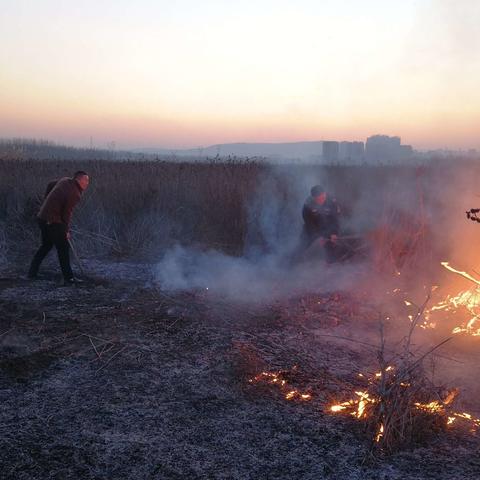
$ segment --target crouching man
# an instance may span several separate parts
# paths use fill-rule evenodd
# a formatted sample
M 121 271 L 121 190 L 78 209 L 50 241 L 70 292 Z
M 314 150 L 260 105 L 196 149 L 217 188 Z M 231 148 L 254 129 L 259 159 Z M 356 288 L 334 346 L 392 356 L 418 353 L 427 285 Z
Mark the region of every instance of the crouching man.
M 74 208 L 80 200 L 89 183 L 89 175 L 83 171 L 77 171 L 72 178 L 66 177 L 54 182 L 50 182 L 47 188 L 46 195 L 39 212 L 37 218 L 41 233 L 41 245 L 31 262 L 28 277 L 32 279 L 36 278 L 42 261 L 55 245 L 65 285 L 72 285 L 75 281 L 70 263 L 69 250 L 69 241 L 70 235 L 69 228 Z
M 302 214 L 304 222 L 304 226 L 302 234 L 302 242 L 306 255 L 323 253 L 328 263 L 337 261 L 337 238 L 339 231 L 339 208 L 335 200 L 329 196 L 322 186 L 317 185 L 311 188 L 311 194 L 307 199 L 303 207 Z

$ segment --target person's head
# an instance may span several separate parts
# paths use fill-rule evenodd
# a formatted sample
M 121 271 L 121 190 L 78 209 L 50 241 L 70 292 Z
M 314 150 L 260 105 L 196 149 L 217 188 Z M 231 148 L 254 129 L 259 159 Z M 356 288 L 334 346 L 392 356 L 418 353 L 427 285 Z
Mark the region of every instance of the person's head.
M 82 191 L 86 190 L 89 184 L 89 175 L 84 171 L 76 171 L 73 177 L 80 187 Z
M 324 188 L 320 185 L 315 185 L 315 186 L 311 188 L 311 195 L 314 199 L 316 204 L 322 205 L 326 202 L 327 194 Z

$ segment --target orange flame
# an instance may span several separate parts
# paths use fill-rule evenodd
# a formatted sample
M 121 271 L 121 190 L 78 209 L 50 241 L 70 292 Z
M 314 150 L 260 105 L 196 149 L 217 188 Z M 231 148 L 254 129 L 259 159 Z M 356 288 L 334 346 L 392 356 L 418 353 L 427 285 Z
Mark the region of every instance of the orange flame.
M 248 380 L 250 384 L 257 383 L 263 381 L 268 384 L 277 385 L 283 393 L 286 400 L 292 400 L 297 399 L 303 401 L 308 401 L 312 399 L 311 394 L 302 392 L 289 386 L 286 380 L 282 376 L 284 372 L 281 371 L 277 372 L 262 372 L 254 377 Z
M 432 317 L 440 312 L 447 314 L 458 314 L 458 310 L 465 309 L 470 316 L 468 320 L 452 329 L 453 334 L 465 333 L 474 336 L 480 336 L 480 325 L 476 325 L 480 317 L 480 281 L 475 278 L 468 273 L 454 268 L 446 261 L 440 263 L 444 268 L 469 280 L 476 285 L 467 290 L 461 291 L 456 295 L 447 295 L 447 297 L 434 305 L 430 308 L 425 310 L 424 316 L 424 320 L 418 327 L 425 329 L 436 328 L 438 322 L 433 320 Z M 404 302 L 407 307 L 414 304 L 406 299 Z M 407 315 L 408 319 L 412 321 L 413 315 Z
M 480 286 L 480 281 L 479 281 L 466 272 L 465 271 L 461 271 L 454 268 L 449 265 L 449 262 L 443 261 L 445 262 L 441 262 L 441 265 L 450 271 L 458 274 L 478 285 Z

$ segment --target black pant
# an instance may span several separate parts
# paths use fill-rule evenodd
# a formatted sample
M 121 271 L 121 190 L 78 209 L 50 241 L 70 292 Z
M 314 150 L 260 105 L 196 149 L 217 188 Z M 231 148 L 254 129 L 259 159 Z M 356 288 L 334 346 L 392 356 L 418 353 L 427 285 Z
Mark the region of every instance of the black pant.
M 63 276 L 65 280 L 69 280 L 73 278 L 73 273 L 70 265 L 69 250 L 69 243 L 67 239 L 67 227 L 63 224 L 48 224 L 42 220 L 37 220 L 41 231 L 41 240 L 42 244 L 36 253 L 32 261 L 29 272 L 29 276 L 36 276 L 42 261 L 55 245 L 56 248 Z

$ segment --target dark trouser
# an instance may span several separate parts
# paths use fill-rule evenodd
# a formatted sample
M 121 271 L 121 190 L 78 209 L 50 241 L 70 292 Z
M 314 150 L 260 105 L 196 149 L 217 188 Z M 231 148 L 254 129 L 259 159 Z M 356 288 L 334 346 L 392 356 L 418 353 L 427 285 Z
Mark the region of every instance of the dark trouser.
M 42 220 L 37 220 L 41 231 L 41 240 L 42 244 L 36 253 L 32 261 L 29 271 L 29 276 L 36 276 L 42 261 L 55 245 L 56 248 L 63 276 L 65 280 L 69 280 L 74 276 L 70 265 L 69 250 L 69 243 L 67 239 L 67 227 L 63 224 L 48 224 Z

